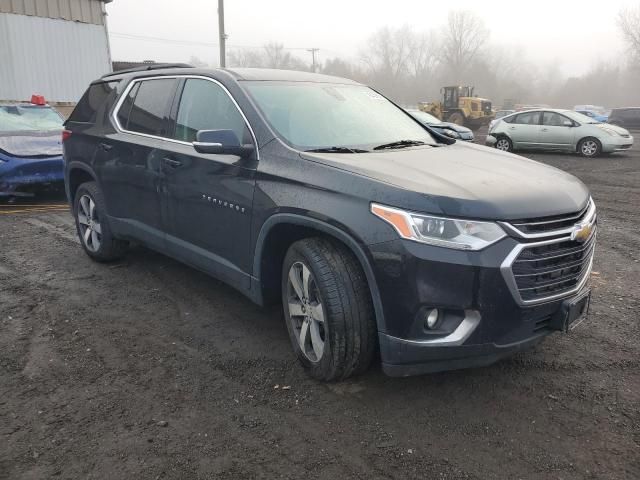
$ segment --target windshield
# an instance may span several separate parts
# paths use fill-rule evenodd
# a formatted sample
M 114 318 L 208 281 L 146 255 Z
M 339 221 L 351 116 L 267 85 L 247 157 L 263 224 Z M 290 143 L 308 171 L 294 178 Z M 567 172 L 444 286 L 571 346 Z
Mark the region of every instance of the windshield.
M 403 111 L 370 88 L 358 85 L 348 85 L 325 83 L 291 82 L 266 82 L 246 82 L 245 85 L 270 124 L 285 141 L 299 149 L 306 150 L 340 147 L 363 149 L 370 149 L 378 145 L 405 140 L 417 141 L 432 145 L 437 143 L 422 126 Z
M 573 120 L 583 124 L 594 124 L 601 123 L 588 116 L 582 114 L 578 112 L 572 111 L 564 111 L 561 113 Z
M 407 110 L 411 115 L 419 121 L 428 124 L 439 124 L 443 122 L 431 114 L 418 110 Z
M 53 109 L 48 107 L 28 106 L 19 106 L 15 105 L 5 106 L 0 106 L 0 132 L 33 131 L 38 131 L 61 130 L 63 127 L 63 120 L 59 114 Z

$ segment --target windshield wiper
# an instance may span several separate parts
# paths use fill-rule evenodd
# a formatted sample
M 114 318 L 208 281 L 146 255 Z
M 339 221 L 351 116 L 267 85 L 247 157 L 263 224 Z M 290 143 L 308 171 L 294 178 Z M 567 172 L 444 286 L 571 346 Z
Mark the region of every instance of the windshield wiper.
M 305 150 L 306 152 L 327 153 L 365 153 L 369 150 L 365 150 L 356 148 L 333 146 L 331 147 L 327 147 L 319 148 L 315 149 Z
M 416 140 L 399 140 L 399 141 L 388 143 L 377 146 L 372 150 L 380 150 L 387 149 L 404 148 L 413 146 L 426 145 L 428 144 L 422 141 Z

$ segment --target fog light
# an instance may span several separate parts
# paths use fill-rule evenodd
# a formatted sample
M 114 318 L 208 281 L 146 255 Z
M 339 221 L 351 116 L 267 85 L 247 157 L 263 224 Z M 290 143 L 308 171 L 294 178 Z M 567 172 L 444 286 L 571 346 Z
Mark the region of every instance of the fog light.
M 433 329 L 437 323 L 439 318 L 439 310 L 437 309 L 434 309 L 430 310 L 427 316 L 426 325 L 428 329 Z

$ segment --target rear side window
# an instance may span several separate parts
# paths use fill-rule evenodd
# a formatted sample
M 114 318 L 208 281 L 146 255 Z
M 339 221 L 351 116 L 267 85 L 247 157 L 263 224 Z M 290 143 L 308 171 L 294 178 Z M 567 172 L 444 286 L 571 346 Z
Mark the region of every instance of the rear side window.
M 121 127 L 128 131 L 163 137 L 166 133 L 167 118 L 169 106 L 173 98 L 176 83 L 176 79 L 156 79 L 140 81 L 131 90 L 118 111 L 118 119 Z
M 562 115 L 555 112 L 544 112 L 543 121 L 543 125 L 548 126 L 564 126 L 565 121 L 569 120 L 568 118 Z
M 69 117 L 69 121 L 73 122 L 88 123 L 95 123 L 99 110 L 105 105 L 112 94 L 115 95 L 115 91 L 118 81 L 93 84 L 88 88 Z
M 540 112 L 526 112 L 528 113 L 523 113 L 516 116 L 515 121 L 511 122 L 512 123 L 520 124 L 537 125 L 540 123 Z
M 224 89 L 216 83 L 202 79 L 187 79 L 181 97 L 177 115 L 175 131 L 173 137 L 178 140 L 189 142 L 195 141 L 197 132 L 201 130 L 213 130 L 224 129 L 233 131 L 241 143 L 251 143 L 251 138 L 243 117 L 234 103 Z

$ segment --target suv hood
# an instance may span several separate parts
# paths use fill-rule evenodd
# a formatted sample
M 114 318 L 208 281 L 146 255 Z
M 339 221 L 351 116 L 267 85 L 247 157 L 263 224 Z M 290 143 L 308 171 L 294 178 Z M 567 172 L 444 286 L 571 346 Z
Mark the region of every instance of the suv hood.
M 589 191 L 581 181 L 568 173 L 529 159 L 481 146 L 457 141 L 452 145 L 436 147 L 422 147 L 355 154 L 301 153 L 304 158 L 393 185 L 403 190 L 420 194 L 423 200 L 418 202 L 426 213 L 441 214 L 478 219 L 501 220 L 525 219 L 573 213 L 582 209 L 589 201 Z M 410 195 L 405 194 L 398 197 L 393 206 L 416 209 L 416 202 L 409 200 Z M 380 198 L 373 198 L 376 189 L 372 188 L 372 201 L 386 201 Z

